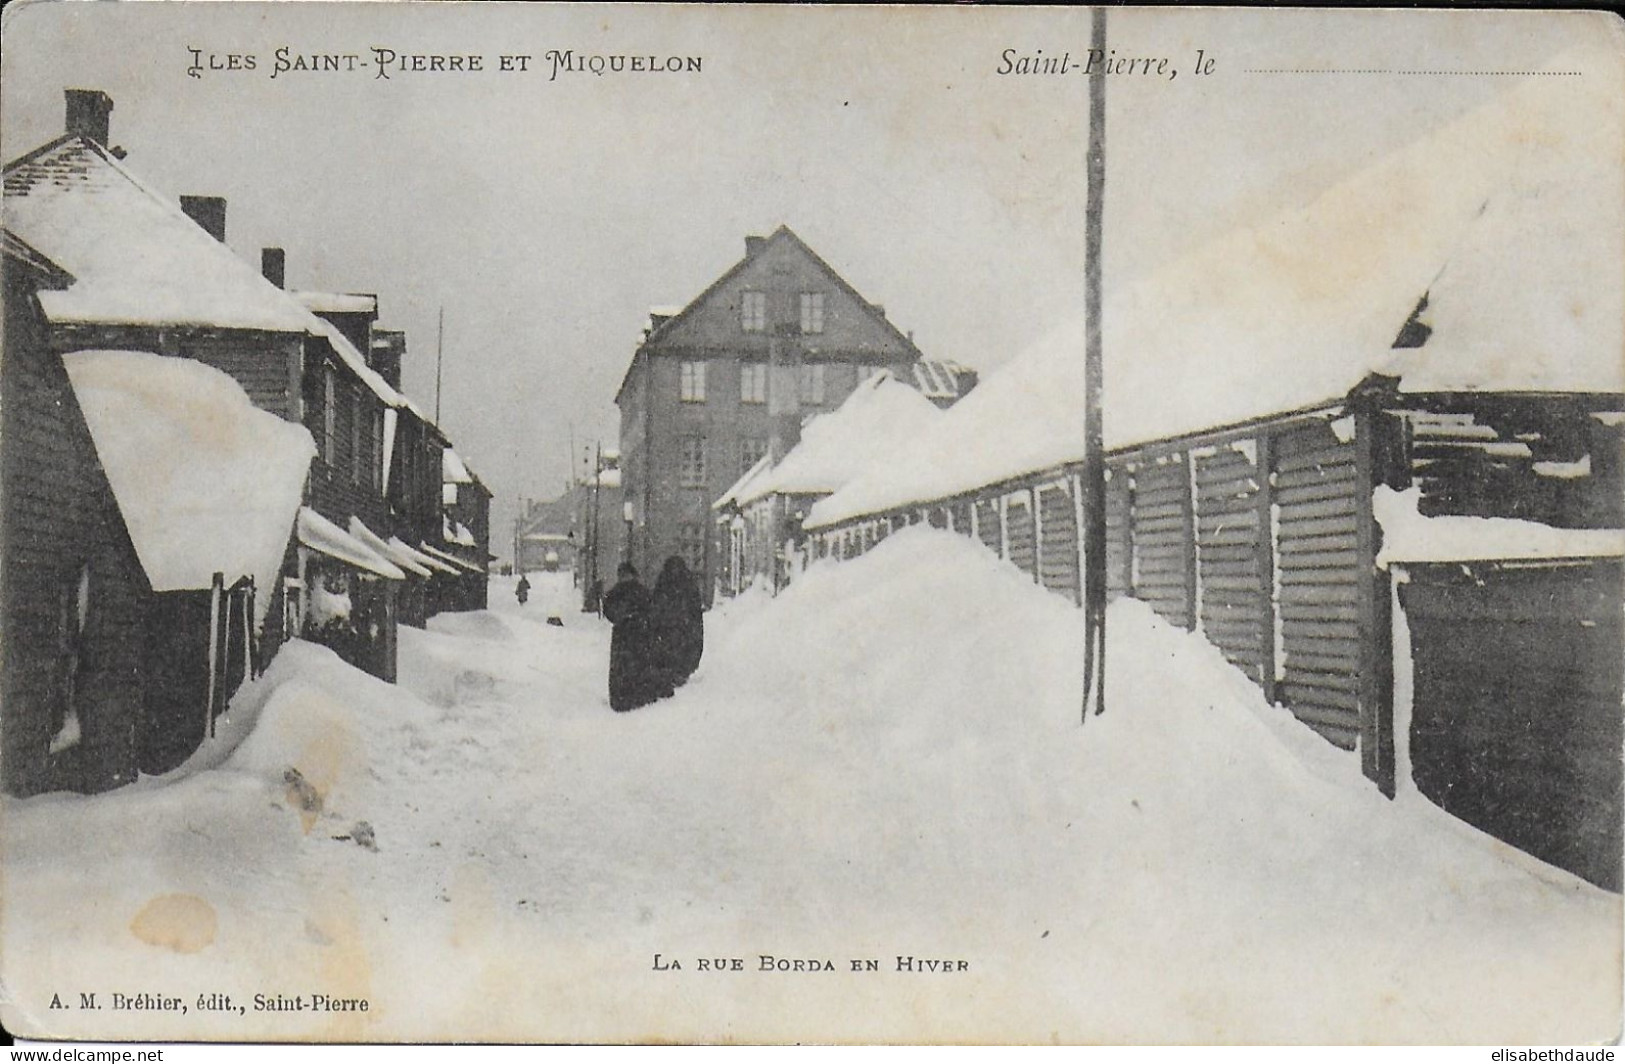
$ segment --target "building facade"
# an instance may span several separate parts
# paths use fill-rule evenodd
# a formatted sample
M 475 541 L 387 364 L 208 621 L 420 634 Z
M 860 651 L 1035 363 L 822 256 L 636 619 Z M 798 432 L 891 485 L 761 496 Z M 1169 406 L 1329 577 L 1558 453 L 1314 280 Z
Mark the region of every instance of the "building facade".
M 921 356 L 912 339 L 888 320 L 882 307 L 862 297 L 788 227 L 781 226 L 769 237 L 746 237 L 746 256 L 682 309 L 654 312 L 618 391 L 624 501 L 622 519 L 629 522 L 628 556 L 641 573 L 653 574 L 670 555 L 683 556 L 708 590 L 719 552 L 709 506 L 765 454 L 783 455 L 797 443 L 804 418 L 837 407 L 863 379 L 885 368 L 906 379 Z

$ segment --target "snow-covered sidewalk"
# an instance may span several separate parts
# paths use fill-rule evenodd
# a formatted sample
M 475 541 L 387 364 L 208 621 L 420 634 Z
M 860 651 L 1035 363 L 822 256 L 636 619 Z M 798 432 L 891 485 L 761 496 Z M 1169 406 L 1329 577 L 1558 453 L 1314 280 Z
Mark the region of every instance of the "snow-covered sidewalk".
M 1112 607 L 1108 713 L 1079 727 L 1079 612 L 966 539 L 913 528 L 853 562 L 820 565 L 775 601 L 751 594 L 709 614 L 705 662 L 676 697 L 628 715 L 609 712 L 604 684 L 609 629 L 574 606 L 567 575 L 543 575 L 522 611 L 505 583 L 492 585 L 492 612 L 436 617 L 427 633 L 402 628 L 400 686 L 374 682 L 318 647 L 295 642 L 234 703 L 220 736 L 177 775 L 97 797 L 48 796 L 4 805 L 4 979 L 9 1021 L 35 1036 L 263 1039 L 465 1040 L 1580 1042 L 1614 1037 L 1620 1015 L 1620 899 L 1490 841 L 1411 795 L 1389 803 L 1340 755 L 1275 708 L 1201 640 L 1166 627 L 1137 602 Z M 255 1011 L 254 995 L 366 999 L 368 1011 Z M 177 999 L 188 1012 L 113 1010 L 112 992 Z M 761 971 L 762 958 L 831 962 L 835 971 Z M 710 958 L 742 958 L 743 971 L 699 971 Z M 232 1011 L 198 1011 L 207 994 L 230 994 Z

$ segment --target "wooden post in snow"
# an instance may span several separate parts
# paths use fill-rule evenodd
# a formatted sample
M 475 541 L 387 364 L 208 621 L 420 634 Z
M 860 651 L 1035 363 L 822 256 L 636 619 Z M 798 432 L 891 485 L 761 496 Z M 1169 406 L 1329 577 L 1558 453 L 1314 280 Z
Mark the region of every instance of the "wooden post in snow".
M 207 655 L 208 675 L 206 706 L 205 735 L 211 739 L 214 735 L 215 704 L 220 683 L 220 631 L 223 618 L 222 606 L 223 584 L 223 573 L 217 572 L 212 575 L 210 594 L 209 642 Z
M 1085 671 L 1083 717 L 1086 721 L 1092 704 L 1096 715 L 1104 710 L 1106 570 L 1105 492 L 1102 403 L 1103 365 L 1102 340 L 1102 255 L 1105 161 L 1105 74 L 1095 74 L 1089 78 L 1089 117 L 1085 243 L 1085 314 L 1086 318 L 1085 443 L 1083 482 L 1084 512 L 1086 517 L 1084 590 L 1085 628 Z M 1091 47 L 1097 54 L 1106 55 L 1106 8 L 1094 7 L 1091 13 Z

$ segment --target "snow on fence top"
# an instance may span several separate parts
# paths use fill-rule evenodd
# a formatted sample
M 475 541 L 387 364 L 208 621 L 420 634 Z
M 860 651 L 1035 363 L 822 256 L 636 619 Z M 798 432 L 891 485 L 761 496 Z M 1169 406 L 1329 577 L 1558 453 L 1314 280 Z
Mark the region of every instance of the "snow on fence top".
M 1587 529 L 1557 528 L 1529 520 L 1472 516 L 1424 516 L 1419 512 L 1420 488 L 1414 486 L 1401 492 L 1382 484 L 1373 493 L 1373 512 L 1384 536 L 1377 564 L 1412 562 L 1444 562 L 1595 557 L 1615 557 L 1625 554 L 1625 531 L 1617 529 Z
M 1373 373 L 1397 378 L 1406 391 L 1625 392 L 1625 211 L 1618 163 L 1625 148 L 1625 77 L 1617 60 L 1589 54 L 1555 59 L 1552 69 L 1588 68 L 1586 78 L 1531 77 L 1318 195 L 1259 225 L 1234 230 L 1109 295 L 1103 313 L 1105 444 L 1110 451 L 1297 410 L 1334 405 Z M 954 406 L 932 431 L 874 465 L 811 510 L 808 529 L 947 497 L 1083 458 L 1084 326 L 1080 317 L 1061 324 Z M 1418 320 L 1430 329 L 1420 347 L 1395 350 L 1394 344 L 1426 295 Z
M 193 360 L 132 351 L 79 351 L 62 357 L 70 380 L 139 559 L 155 592 L 209 588 L 215 571 L 222 573 L 228 586 L 248 575 L 263 592 L 258 603 L 263 617 L 298 513 L 304 482 L 316 449 L 306 429 L 255 407 L 240 386 L 225 373 Z
M 66 290 L 40 292 L 40 304 L 50 320 L 105 324 L 202 325 L 301 333 L 309 330 L 312 315 L 183 213 L 176 201 L 150 190 L 101 148 L 85 138 L 73 138 L 7 167 L 4 182 L 4 226 L 44 253 L 76 279 Z
M 803 429 L 801 441 L 778 463 L 743 485 L 735 497 L 741 506 L 773 494 L 825 494 L 837 490 L 872 461 L 883 460 L 945 415 L 920 392 L 894 379 L 889 372 L 882 372 L 862 382 L 836 410 L 812 418 Z
M 369 546 L 314 510 L 304 506 L 298 514 L 298 540 L 305 546 L 368 572 L 391 579 L 405 579 L 404 572 Z

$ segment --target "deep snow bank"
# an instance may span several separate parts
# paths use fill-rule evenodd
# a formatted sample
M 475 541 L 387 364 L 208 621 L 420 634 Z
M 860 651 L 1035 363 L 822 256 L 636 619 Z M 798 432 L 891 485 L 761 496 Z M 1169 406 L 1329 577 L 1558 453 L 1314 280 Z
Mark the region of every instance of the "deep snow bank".
M 1505 849 L 1417 800 L 1386 802 L 1344 756 L 1272 707 L 1210 647 L 1127 601 L 1110 610 L 1108 713 L 1080 725 L 1079 612 L 967 539 L 916 527 L 851 562 L 817 565 L 776 600 L 753 595 L 709 614 L 706 660 L 677 696 L 631 714 L 612 714 L 605 700 L 606 626 L 558 605 L 565 627 L 548 626 L 537 602 L 569 603 L 568 575 L 539 575 L 531 605 L 495 593 L 492 612 L 438 617 L 428 631 L 402 629 L 399 687 L 355 673 L 324 650 L 295 643 L 232 708 L 231 729 L 249 734 L 188 774 L 93 798 L 55 796 L 5 804 L 4 983 L 37 1021 L 53 986 L 100 986 L 179 994 L 323 991 L 369 998 L 366 1016 L 258 1015 L 237 1018 L 73 1012 L 77 1032 L 168 1037 L 607 1041 L 1208 1041 L 1579 1042 L 1612 1036 L 1619 1015 L 1619 899 Z M 760 955 L 833 960 L 836 972 L 760 973 Z M 899 955 L 964 961 L 952 977 L 896 970 Z M 748 970 L 722 978 L 695 970 L 697 957 L 743 957 Z M 358 820 L 374 828 L 374 850 L 352 840 Z M 878 959 L 879 972 L 851 974 L 850 958 Z

